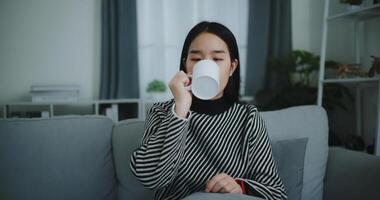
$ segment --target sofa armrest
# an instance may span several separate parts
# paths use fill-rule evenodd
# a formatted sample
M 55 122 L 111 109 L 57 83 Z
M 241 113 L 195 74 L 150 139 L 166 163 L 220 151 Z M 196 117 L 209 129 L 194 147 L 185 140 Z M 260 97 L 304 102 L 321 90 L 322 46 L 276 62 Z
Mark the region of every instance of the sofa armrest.
M 330 200 L 343 199 L 347 200 L 362 199 L 380 199 L 379 187 L 380 185 L 380 157 L 359 152 L 334 147 L 329 149 L 329 154 L 325 181 L 324 196 L 324 200 Z

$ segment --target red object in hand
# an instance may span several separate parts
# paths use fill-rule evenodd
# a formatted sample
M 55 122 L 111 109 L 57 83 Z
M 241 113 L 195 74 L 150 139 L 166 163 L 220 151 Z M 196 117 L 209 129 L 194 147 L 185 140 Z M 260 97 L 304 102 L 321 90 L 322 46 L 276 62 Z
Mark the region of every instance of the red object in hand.
M 240 180 L 235 180 L 239 185 L 241 187 L 243 195 L 244 194 L 246 194 L 245 188 L 244 181 Z

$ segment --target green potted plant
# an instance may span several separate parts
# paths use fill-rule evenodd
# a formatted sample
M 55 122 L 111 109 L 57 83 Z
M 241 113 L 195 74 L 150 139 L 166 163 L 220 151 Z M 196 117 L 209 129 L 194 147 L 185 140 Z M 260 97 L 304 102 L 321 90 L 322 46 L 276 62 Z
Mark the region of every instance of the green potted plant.
M 150 98 L 155 101 L 161 101 L 165 99 L 166 85 L 163 80 L 159 80 L 155 79 L 157 80 L 152 80 L 152 81 L 148 83 L 146 90 L 147 93 L 150 94 Z
M 317 56 L 310 52 L 306 51 L 298 50 L 296 50 L 291 53 L 292 58 L 293 56 L 294 63 L 294 67 L 291 73 L 290 74 L 290 79 L 294 85 L 299 83 L 299 84 L 307 86 L 316 85 L 317 83 L 317 72 L 319 68 L 319 56 Z M 313 85 L 311 82 L 313 78 Z
M 317 72 L 319 68 L 319 57 L 310 52 L 301 50 L 295 50 L 286 56 L 281 58 L 270 58 L 268 61 L 268 65 L 273 68 L 277 71 L 282 71 L 282 73 L 288 73 L 291 85 L 298 85 L 309 86 L 316 85 L 317 77 Z
M 307 51 L 299 50 L 293 50 L 288 55 L 281 57 L 273 57 L 268 59 L 268 66 L 273 69 L 277 73 L 286 74 L 290 77 L 288 81 L 281 90 L 273 91 L 269 91 L 264 89 L 255 95 L 257 106 L 263 110 L 273 110 L 280 109 L 292 106 L 314 104 L 316 104 L 318 87 L 317 89 L 318 73 L 320 60 L 319 56 Z M 350 109 L 342 102 L 343 98 L 349 98 L 352 103 L 354 99 L 348 88 L 340 84 L 325 84 L 325 92 L 323 96 L 323 106 L 328 110 L 333 110 L 336 106 L 347 111 Z M 326 61 L 325 65 L 326 67 L 336 69 L 337 62 L 331 61 Z

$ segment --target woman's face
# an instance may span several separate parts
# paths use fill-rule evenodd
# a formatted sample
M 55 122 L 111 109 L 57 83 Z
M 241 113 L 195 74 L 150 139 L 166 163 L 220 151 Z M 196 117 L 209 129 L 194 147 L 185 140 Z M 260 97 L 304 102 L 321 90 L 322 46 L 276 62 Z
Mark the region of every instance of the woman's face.
M 187 57 L 185 64 L 187 73 L 191 76 L 193 69 L 194 65 L 199 61 L 204 59 L 211 60 L 215 61 L 218 65 L 220 70 L 220 85 L 218 93 L 213 99 L 217 99 L 223 96 L 223 92 L 228 82 L 229 78 L 235 70 L 238 64 L 238 60 L 231 61 L 230 54 L 227 45 L 224 41 L 214 34 L 205 32 L 200 34 L 194 39 L 190 45 Z

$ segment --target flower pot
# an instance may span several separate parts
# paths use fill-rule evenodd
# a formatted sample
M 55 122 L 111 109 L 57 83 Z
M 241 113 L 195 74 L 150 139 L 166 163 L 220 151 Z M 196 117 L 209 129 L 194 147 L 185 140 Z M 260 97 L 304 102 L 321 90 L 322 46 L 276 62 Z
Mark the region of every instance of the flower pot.
M 292 85 L 294 85 L 300 83 L 303 85 L 304 83 L 304 75 L 301 73 L 297 72 L 293 72 L 288 75 L 290 75 L 289 79 L 290 77 L 290 81 Z
M 306 86 L 309 86 L 316 87 L 318 83 L 318 71 L 314 71 L 307 75 L 303 73 L 297 72 L 293 72 L 289 74 L 290 81 L 292 85 L 299 84 Z

